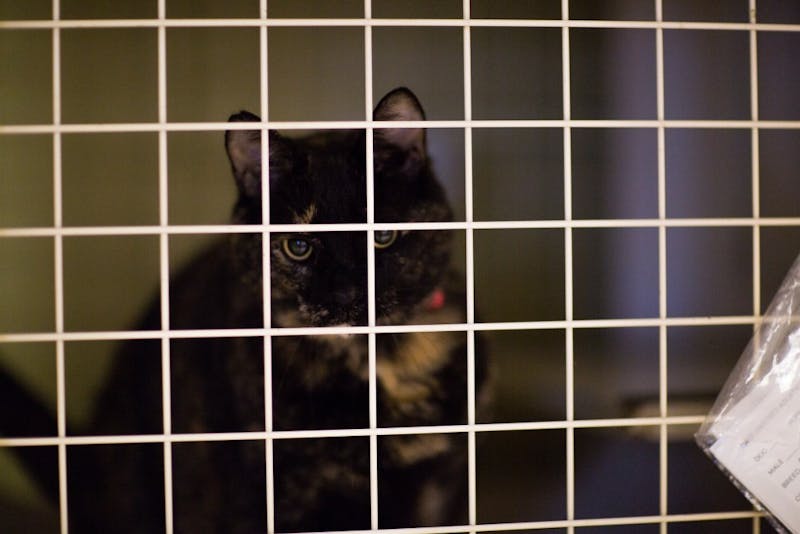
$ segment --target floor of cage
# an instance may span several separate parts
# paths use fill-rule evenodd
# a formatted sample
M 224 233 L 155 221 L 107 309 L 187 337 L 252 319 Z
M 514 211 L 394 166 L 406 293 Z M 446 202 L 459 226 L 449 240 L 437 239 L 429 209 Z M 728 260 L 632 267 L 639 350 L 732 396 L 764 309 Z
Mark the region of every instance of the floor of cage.
M 567 498 L 566 473 L 555 459 L 565 457 L 563 432 L 549 432 L 535 441 L 523 439 L 501 441 L 492 445 L 482 444 L 480 435 L 477 446 L 490 456 L 478 468 L 477 518 L 479 523 L 505 523 L 564 520 Z M 658 515 L 659 492 L 658 465 L 653 466 L 652 459 L 658 457 L 659 441 L 640 438 L 628 433 L 611 435 L 607 432 L 590 430 L 589 448 L 576 444 L 575 510 L 577 519 L 649 516 Z M 702 454 L 692 441 L 679 441 L 669 443 L 669 469 L 668 512 L 672 514 L 748 511 L 748 503 Z M 54 509 L 38 508 L 0 501 L 0 532 L 59 532 L 59 514 Z M 747 521 L 739 521 L 731 532 L 752 533 Z M 621 527 L 606 526 L 592 528 L 593 534 L 616 531 Z M 518 471 L 521 459 L 525 460 L 527 474 L 513 476 L 514 466 Z M 670 532 L 683 532 L 691 525 L 678 523 L 670 526 Z

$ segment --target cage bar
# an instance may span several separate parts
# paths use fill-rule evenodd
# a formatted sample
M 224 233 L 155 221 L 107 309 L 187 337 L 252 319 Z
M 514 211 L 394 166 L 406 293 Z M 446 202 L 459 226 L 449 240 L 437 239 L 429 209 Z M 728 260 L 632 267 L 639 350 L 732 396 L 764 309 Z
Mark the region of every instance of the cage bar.
M 0 124 L 0 135 L 50 135 L 53 141 L 53 227 L 0 228 L 0 238 L 54 238 L 55 326 L 52 332 L 0 333 L 2 343 L 53 342 L 56 348 L 57 436 L 0 439 L 0 447 L 56 446 L 58 451 L 60 531 L 68 533 L 67 448 L 87 445 L 148 443 L 163 444 L 166 530 L 172 533 L 172 445 L 185 442 L 263 440 L 265 444 L 267 532 L 275 533 L 273 446 L 275 440 L 356 436 L 370 438 L 370 531 L 379 532 L 377 443 L 380 436 L 434 433 L 466 433 L 468 440 L 468 525 L 396 529 L 395 534 L 508 531 L 562 528 L 573 534 L 577 528 L 632 525 L 657 525 L 664 534 L 670 525 L 684 522 L 752 519 L 754 533 L 760 532 L 761 513 L 751 510 L 671 515 L 668 499 L 668 442 L 670 427 L 702 423 L 703 415 L 669 415 L 668 329 L 689 326 L 756 325 L 760 322 L 763 256 L 761 234 L 763 228 L 800 228 L 800 217 L 762 217 L 760 132 L 764 130 L 800 130 L 800 120 L 764 120 L 759 113 L 758 35 L 767 32 L 800 33 L 800 24 L 769 24 L 756 21 L 757 0 L 749 0 L 749 22 L 664 21 L 662 0 L 654 0 L 655 21 L 570 20 L 570 0 L 561 0 L 561 20 L 473 19 L 469 0 L 462 1 L 462 18 L 431 19 L 373 18 L 372 0 L 364 0 L 364 18 L 274 19 L 267 16 L 267 0 L 259 0 L 259 17 L 247 19 L 171 19 L 166 16 L 166 0 L 158 0 L 157 19 L 64 20 L 59 0 L 52 0 L 52 20 L 0 21 L 0 31 L 40 29 L 52 33 L 52 124 Z M 269 202 L 263 202 L 261 225 L 171 225 L 168 218 L 167 133 L 257 128 L 262 131 L 262 160 L 269 159 L 269 130 L 362 129 L 366 131 L 367 219 L 365 223 L 314 225 L 270 225 Z M 367 234 L 368 325 L 356 327 L 276 328 L 271 325 L 270 236 L 272 232 L 307 232 L 359 231 Z M 163 433 L 150 435 L 69 436 L 66 427 L 65 342 L 131 339 L 159 339 L 162 351 Z M 103 28 L 154 28 L 158 35 L 158 121 L 148 123 L 63 124 L 61 114 L 61 30 Z M 369 364 L 369 428 L 275 432 L 272 422 L 272 337 L 329 335 L 334 334 L 367 335 Z M 80 236 L 159 236 L 160 331 L 67 331 L 64 321 L 64 238 Z M 256 337 L 264 339 L 265 431 L 217 433 L 172 434 L 169 343 L 175 338 Z M 263 327 L 219 330 L 171 330 L 169 322 L 169 245 L 172 235 L 251 233 L 262 235 Z M 337 121 L 271 121 L 269 111 L 268 30 L 286 27 L 364 28 L 364 119 Z M 152 132 L 158 134 L 158 224 L 150 226 L 65 226 L 63 218 L 62 135 L 119 132 Z M 259 28 L 259 86 L 261 122 L 238 124 L 222 122 L 169 122 L 167 112 L 167 30 L 174 28 Z M 451 324 L 380 326 L 376 325 L 374 233 L 378 230 L 462 230 L 466 237 L 466 322 Z M 373 145 L 375 128 L 392 127 L 456 128 L 464 131 L 464 220 L 445 223 L 375 223 Z M 429 427 L 382 428 L 377 426 L 376 336 L 383 333 L 466 331 L 468 414 L 466 424 Z M 396 27 L 456 28 L 462 31 L 464 119 L 387 123 L 373 120 L 373 29 Z M 484 331 L 563 329 L 565 337 L 565 416 L 560 420 L 481 424 L 476 419 L 475 335 Z M 563 218 L 551 220 L 475 220 L 473 190 L 474 130 L 501 128 L 556 128 L 563 132 Z M 563 320 L 475 322 L 475 230 L 548 229 L 564 230 L 564 316 Z M 490 120 L 473 118 L 472 36 L 475 28 L 554 28 L 561 33 L 562 118 L 543 120 Z M 564 519 L 491 524 L 478 522 L 476 438 L 479 434 L 525 430 L 559 430 L 566 434 L 566 506 Z M 652 29 L 655 38 L 656 112 L 655 119 L 572 119 L 570 41 L 572 29 Z M 657 131 L 657 216 L 650 218 L 575 219 L 573 212 L 572 131 L 590 128 L 620 129 L 647 128 Z M 658 232 L 658 315 L 651 317 L 615 319 L 582 319 L 575 316 L 573 236 L 575 229 L 653 228 Z M 750 118 L 723 120 L 674 120 L 665 115 L 664 31 L 668 30 L 747 32 L 749 43 Z M 601 328 L 658 328 L 658 415 L 651 417 L 576 419 L 575 331 Z M 741 217 L 669 217 L 667 207 L 666 133 L 675 129 L 750 130 L 752 214 Z M 623 517 L 583 518 L 576 517 L 575 429 L 646 427 L 658 430 L 658 514 Z M 668 306 L 668 230 L 676 228 L 744 228 L 752 231 L 752 311 L 744 315 L 670 316 Z M 269 165 L 262 166 L 262 198 L 269 198 Z

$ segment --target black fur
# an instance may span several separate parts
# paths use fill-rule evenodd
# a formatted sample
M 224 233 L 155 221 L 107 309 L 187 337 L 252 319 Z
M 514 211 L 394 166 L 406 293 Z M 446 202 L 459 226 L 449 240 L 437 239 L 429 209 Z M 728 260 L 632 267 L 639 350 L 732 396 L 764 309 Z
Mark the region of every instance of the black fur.
M 273 440 L 275 495 L 266 495 L 265 442 L 257 439 L 173 443 L 171 450 L 175 532 L 265 532 L 267 501 L 273 501 L 276 527 L 281 532 L 370 528 L 369 437 L 334 438 Z M 275 431 L 369 428 L 369 399 L 367 335 L 337 336 L 272 336 L 272 369 L 265 370 L 272 387 L 272 421 Z M 367 325 L 367 232 L 270 233 L 271 322 L 273 327 Z M 171 430 L 174 434 L 265 430 L 264 341 L 259 337 L 205 339 L 175 339 L 170 342 Z M 269 209 L 272 224 L 366 222 L 365 131 L 324 132 L 297 140 L 269 132 Z M 162 443 L 68 447 L 69 517 L 71 532 L 158 532 L 164 529 L 164 459 Z M 462 332 L 377 334 L 377 424 L 386 427 L 467 423 L 466 334 Z M 466 433 L 387 436 L 378 437 L 379 524 L 382 528 L 466 523 Z M 263 326 L 262 233 L 229 235 L 198 256 L 170 284 L 170 329 L 257 328 Z M 450 271 L 450 231 L 413 231 L 398 233 L 392 245 L 375 249 L 377 324 L 465 322 L 464 283 Z M 386 128 L 374 131 L 375 222 L 446 221 L 452 216 L 443 191 L 430 168 L 423 129 Z M 98 434 L 162 434 L 161 341 L 130 341 L 121 348 L 92 425 L 83 432 Z M 262 222 L 261 131 L 235 129 L 226 133 L 226 146 L 239 192 L 233 218 L 238 225 Z M 424 120 L 422 109 L 412 92 L 402 88 L 387 94 L 374 111 L 376 120 Z M 482 344 L 477 339 L 477 389 L 482 390 L 485 372 Z M 157 302 L 140 327 L 160 328 Z M 287 240 L 297 240 L 298 252 L 310 246 L 308 258 L 291 258 Z M 444 290 L 444 305 L 428 307 L 430 294 Z M 230 117 L 235 122 L 260 120 L 246 111 Z

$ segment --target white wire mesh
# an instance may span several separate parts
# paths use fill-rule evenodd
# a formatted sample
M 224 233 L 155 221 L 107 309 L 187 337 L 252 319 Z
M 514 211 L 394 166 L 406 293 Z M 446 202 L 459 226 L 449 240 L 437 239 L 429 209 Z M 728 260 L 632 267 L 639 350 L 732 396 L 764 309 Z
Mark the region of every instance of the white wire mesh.
M 667 434 L 671 426 L 699 425 L 704 415 L 678 416 L 668 414 L 668 383 L 667 330 L 674 326 L 754 325 L 759 320 L 761 305 L 761 228 L 800 227 L 800 217 L 762 217 L 760 213 L 759 131 L 773 129 L 800 130 L 799 120 L 763 120 L 759 118 L 757 36 L 763 32 L 800 32 L 800 25 L 755 23 L 756 0 L 750 0 L 751 23 L 663 21 L 661 0 L 655 0 L 655 21 L 570 20 L 568 0 L 561 0 L 562 20 L 495 20 L 470 18 L 470 2 L 464 1 L 462 19 L 373 19 L 370 0 L 365 1 L 363 19 L 272 19 L 267 16 L 267 0 L 261 0 L 258 19 L 167 19 L 166 0 L 158 0 L 158 17 L 151 20 L 62 20 L 58 0 L 53 1 L 52 20 L 0 21 L 0 31 L 40 29 L 52 31 L 53 118 L 50 124 L 0 124 L 0 135 L 47 134 L 53 137 L 53 226 L 0 228 L 0 238 L 53 237 L 55 252 L 55 325 L 52 332 L 0 333 L 0 343 L 53 342 L 56 348 L 58 432 L 54 437 L 1 439 L 0 447 L 57 445 L 59 460 L 61 531 L 67 533 L 67 445 L 126 443 L 164 443 L 166 528 L 172 532 L 171 445 L 179 442 L 265 439 L 268 495 L 273 494 L 272 440 L 320 437 L 363 436 L 370 437 L 371 531 L 378 531 L 377 438 L 384 435 L 467 432 L 469 452 L 469 525 L 397 530 L 392 532 L 471 532 L 563 528 L 572 533 L 580 527 L 657 524 L 663 533 L 671 523 L 752 518 L 754 532 L 759 531 L 758 512 L 748 511 L 669 514 Z M 366 231 L 369 237 L 381 229 L 458 230 L 466 233 L 467 318 L 464 324 L 376 326 L 374 304 L 375 291 L 374 248 L 368 247 L 369 322 L 361 327 L 271 328 L 269 284 L 264 284 L 264 328 L 216 330 L 169 330 L 169 243 L 172 236 L 202 234 L 261 233 L 268 244 L 270 232 L 299 231 Z M 465 179 L 465 218 L 463 222 L 375 224 L 373 198 L 372 131 L 384 124 L 372 120 L 324 121 L 270 121 L 267 34 L 271 27 L 341 27 L 364 28 L 365 116 L 372 115 L 372 29 L 388 27 L 450 27 L 463 29 L 464 119 L 398 123 L 392 125 L 464 130 Z M 367 130 L 367 223 L 335 225 L 171 225 L 168 213 L 167 133 L 182 131 L 217 131 L 253 128 L 287 130 L 363 128 Z M 277 336 L 344 334 L 367 334 L 369 342 L 370 428 L 287 432 L 272 430 L 271 381 L 265 380 L 265 432 L 171 434 L 169 343 L 171 339 L 212 337 L 263 337 L 265 341 L 265 369 L 271 369 L 271 338 Z M 140 436 L 69 436 L 66 431 L 64 357 L 65 342 L 127 339 L 160 339 L 162 348 L 163 408 L 163 434 Z M 80 28 L 155 28 L 158 34 L 158 121 L 153 123 L 63 124 L 61 118 L 61 30 Z M 64 238 L 79 236 L 127 236 L 150 235 L 159 237 L 162 326 L 159 331 L 67 331 L 64 324 Z M 62 136 L 66 133 L 156 132 L 159 140 L 159 221 L 157 226 L 64 226 L 62 210 Z M 167 31 L 172 28 L 208 28 L 259 28 L 261 123 L 169 122 L 167 111 Z M 461 331 L 468 332 L 468 423 L 443 427 L 382 428 L 377 426 L 376 403 L 375 338 L 382 333 Z M 472 111 L 471 29 L 489 27 L 558 28 L 562 32 L 562 120 L 475 120 Z M 563 130 L 564 216 L 556 220 L 476 221 L 473 211 L 473 131 L 496 128 L 541 128 Z M 557 329 L 565 331 L 566 405 L 564 420 L 508 423 L 477 423 L 475 411 L 475 333 L 483 331 L 544 330 Z M 475 322 L 474 231 L 492 229 L 562 229 L 564 237 L 564 320 Z M 478 524 L 475 438 L 477 433 L 551 429 L 566 432 L 566 508 L 563 520 L 493 524 Z M 653 128 L 658 132 L 658 218 L 577 220 L 572 215 L 572 130 L 583 128 Z M 577 28 L 644 29 L 655 30 L 657 117 L 649 120 L 579 120 L 571 118 L 570 31 Z M 573 229 L 652 228 L 658 230 L 658 317 L 615 319 L 579 319 L 573 314 Z M 583 328 L 657 328 L 659 333 L 659 416 L 581 420 L 575 418 L 574 332 Z M 677 120 L 665 118 L 664 30 L 677 30 L 748 32 L 750 51 L 750 119 L 733 120 Z M 665 132 L 675 129 L 748 129 L 751 133 L 752 217 L 669 218 L 667 214 Z M 659 433 L 659 515 L 587 519 L 575 518 L 575 429 L 653 426 Z M 688 228 L 752 228 L 752 316 L 669 317 L 667 302 L 667 229 Z M 269 533 L 275 531 L 272 503 L 266 503 Z M 264 203 L 262 220 L 269 221 L 269 203 Z M 264 272 L 269 272 L 269 253 L 264 250 Z M 266 134 L 262 154 L 268 155 Z

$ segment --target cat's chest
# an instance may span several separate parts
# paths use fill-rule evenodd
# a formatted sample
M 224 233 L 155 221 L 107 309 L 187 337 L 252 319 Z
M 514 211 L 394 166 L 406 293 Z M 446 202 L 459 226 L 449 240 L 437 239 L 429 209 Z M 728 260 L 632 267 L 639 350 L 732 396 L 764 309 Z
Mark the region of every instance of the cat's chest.
M 273 359 L 272 394 L 276 424 L 286 429 L 355 428 L 369 426 L 369 343 L 367 335 L 273 337 Z M 382 426 L 414 426 L 424 424 L 450 424 L 460 422 L 454 412 L 452 397 L 465 398 L 464 382 L 466 373 L 466 334 L 462 332 L 429 332 L 377 333 L 376 338 L 375 372 L 377 397 L 377 425 Z M 454 312 L 441 308 L 436 315 Z
M 454 376 L 461 376 L 466 362 L 459 349 L 465 346 L 463 334 L 456 332 L 418 332 L 393 335 L 397 345 L 378 352 L 376 359 L 376 374 L 379 391 L 379 414 L 384 420 L 378 422 L 382 426 L 395 426 L 456 423 L 454 414 L 447 413 L 447 406 L 450 396 L 456 393 L 459 384 L 453 384 Z

